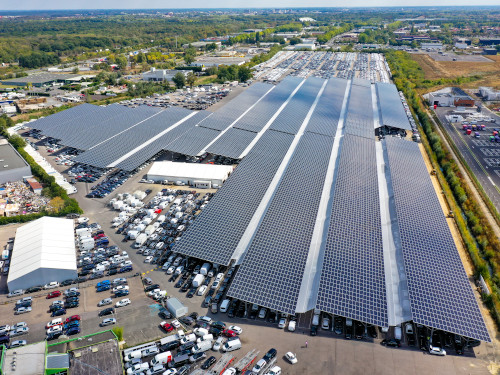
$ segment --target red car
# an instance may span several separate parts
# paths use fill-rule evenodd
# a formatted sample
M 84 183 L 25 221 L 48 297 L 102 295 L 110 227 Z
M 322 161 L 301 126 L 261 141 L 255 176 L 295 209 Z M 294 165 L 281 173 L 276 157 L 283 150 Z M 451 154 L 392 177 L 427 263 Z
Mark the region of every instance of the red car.
M 65 324 L 69 323 L 73 321 L 80 321 L 81 319 L 82 318 L 78 315 L 73 315 L 66 319 Z
M 166 322 L 161 322 L 160 324 L 161 328 L 163 328 L 166 332 L 170 332 L 175 329 L 174 328 L 171 324 L 170 324 Z
M 48 294 L 46 298 L 46 299 L 50 299 L 55 298 L 61 296 L 61 292 L 59 291 L 53 291 L 49 293 Z
M 227 329 L 223 331 L 223 334 L 227 337 L 229 338 L 237 336 L 237 333 L 231 330 Z
M 95 240 L 98 239 L 99 239 L 107 236 L 103 233 L 102 233 L 100 234 L 99 234 L 93 237 Z

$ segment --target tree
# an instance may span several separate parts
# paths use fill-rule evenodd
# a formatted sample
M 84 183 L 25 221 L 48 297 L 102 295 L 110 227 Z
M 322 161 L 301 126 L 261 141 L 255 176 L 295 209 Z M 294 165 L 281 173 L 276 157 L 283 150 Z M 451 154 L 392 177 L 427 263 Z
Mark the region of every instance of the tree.
M 186 80 L 186 79 L 183 73 L 181 72 L 177 72 L 172 79 L 178 89 L 184 87 Z
M 127 58 L 125 56 L 121 55 L 117 55 L 115 58 L 115 61 L 118 66 L 120 70 L 122 70 L 126 68 L 128 64 Z
M 186 78 L 186 83 L 191 87 L 193 86 L 197 78 L 195 74 L 193 72 L 189 72 Z
M 59 197 L 55 197 L 50 201 L 49 210 L 54 212 L 57 213 L 61 211 L 64 208 L 65 204 L 64 200 L 61 197 L 57 196 Z
M 184 57 L 184 62 L 185 60 L 186 65 L 189 65 L 194 62 L 195 59 L 193 55 L 189 54 L 186 53 Z
M 16 149 L 18 148 L 22 148 L 26 146 L 26 143 L 22 137 L 16 134 L 13 134 L 13 135 L 9 137 L 9 141 Z
M 77 67 L 75 67 L 72 71 L 73 74 L 78 74 L 79 72 L 79 68 Z
M 209 51 L 213 51 L 217 49 L 217 47 L 216 43 L 211 43 L 206 45 L 206 50 Z
M 245 82 L 252 78 L 252 73 L 249 67 L 239 67 L 238 72 L 238 80 L 241 82 Z
M 301 41 L 301 39 L 297 37 L 294 37 L 290 39 L 290 45 L 295 45 L 300 43 Z

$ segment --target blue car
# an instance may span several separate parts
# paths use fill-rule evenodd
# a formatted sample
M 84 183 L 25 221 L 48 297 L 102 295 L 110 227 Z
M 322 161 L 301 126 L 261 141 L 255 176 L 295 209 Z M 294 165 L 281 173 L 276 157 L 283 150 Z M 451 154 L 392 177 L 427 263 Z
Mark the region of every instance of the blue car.
M 70 336 L 71 335 L 79 334 L 81 332 L 79 327 L 72 327 L 70 328 L 66 331 L 66 335 Z
M 64 330 L 68 330 L 75 327 L 80 327 L 80 322 L 78 321 L 72 321 L 72 322 L 65 324 L 63 328 Z
M 109 285 L 111 284 L 110 280 L 104 280 L 102 281 L 98 283 L 97 283 L 96 287 L 98 288 L 102 286 Z
M 122 267 L 119 271 L 119 273 L 123 273 L 125 272 L 132 271 L 132 266 L 130 265 L 128 266 Z
M 109 284 L 105 285 L 107 284 L 101 286 L 96 289 L 97 292 L 101 292 L 105 291 L 110 290 L 111 286 Z
M 59 309 L 52 312 L 51 317 L 59 316 L 64 315 L 66 314 L 66 310 L 63 308 L 61 309 Z

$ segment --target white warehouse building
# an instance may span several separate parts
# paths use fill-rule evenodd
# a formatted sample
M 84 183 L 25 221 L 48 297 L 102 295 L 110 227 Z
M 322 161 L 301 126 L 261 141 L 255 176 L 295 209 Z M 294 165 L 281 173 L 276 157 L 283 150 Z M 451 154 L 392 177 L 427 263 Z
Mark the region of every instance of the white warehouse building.
M 46 284 L 53 281 L 61 282 L 65 280 L 77 278 L 77 270 L 73 221 L 68 219 L 49 217 L 43 217 L 17 228 L 7 282 L 9 291 L 28 288 L 33 286 Z
M 184 163 L 165 161 L 156 161 L 152 166 L 147 175 L 147 180 L 153 180 L 157 182 L 161 182 L 166 180 L 170 183 L 180 183 L 200 188 L 205 188 L 220 187 L 224 181 L 228 178 L 233 169 L 233 166 L 192 163 Z

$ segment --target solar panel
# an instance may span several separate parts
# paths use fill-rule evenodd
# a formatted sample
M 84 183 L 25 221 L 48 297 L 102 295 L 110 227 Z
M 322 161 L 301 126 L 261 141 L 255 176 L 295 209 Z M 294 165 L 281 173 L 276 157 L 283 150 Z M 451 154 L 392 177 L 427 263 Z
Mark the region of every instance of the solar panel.
M 188 131 L 166 146 L 166 150 L 186 155 L 193 156 L 197 155 L 211 142 L 220 134 L 220 131 L 212 129 L 197 126 L 188 130 Z
M 372 102 L 371 87 L 356 85 L 352 84 L 350 94 L 348 105 L 348 110 L 346 120 L 344 126 L 344 133 L 372 139 L 375 137 L 374 128 L 374 123 L 372 107 Z
M 252 141 L 256 137 L 257 133 L 235 128 L 230 128 L 218 139 L 210 146 L 207 148 L 207 152 L 214 154 L 236 159 L 238 158 Z
M 255 83 L 248 88 L 233 99 L 217 110 L 216 110 L 214 114 L 206 118 L 204 121 L 200 122 L 199 126 L 221 131 L 225 129 L 230 125 L 247 110 L 253 105 L 267 92 L 273 88 L 273 85 L 262 83 Z
M 103 111 L 101 107 L 85 103 L 80 105 L 70 108 L 46 117 L 42 118 L 30 123 L 29 125 L 32 129 L 36 129 L 41 131 L 45 131 L 55 126 L 65 123 L 72 123 L 79 118 L 83 118 L 95 112 Z
M 240 240 L 270 184 L 293 140 L 293 135 L 268 130 L 264 133 L 255 146 L 236 168 L 199 216 L 188 229 L 175 246 L 173 251 L 193 257 L 228 266 L 232 256 Z
M 347 80 L 336 78 L 331 78 L 328 82 L 324 90 L 312 115 L 306 130 L 310 132 L 331 136 L 335 136 L 345 94 L 347 84 Z
M 381 227 L 381 222 L 376 164 L 375 145 L 374 140 L 350 135 L 345 135 L 342 143 L 337 175 L 335 182 L 330 220 L 327 230 L 327 235 L 318 293 L 317 308 L 326 312 L 381 326 L 388 326 L 387 305 Z
M 382 120 L 382 124 L 388 126 L 403 129 L 410 130 L 412 129 L 402 103 L 401 98 L 395 85 L 388 83 L 382 83 L 378 82 L 376 86 L 378 97 L 378 103 L 380 108 Z
M 366 87 L 370 88 L 369 87 L 371 86 L 371 82 L 368 80 L 360 78 L 353 78 L 352 83 L 354 85 Z
M 282 104 L 286 101 L 295 88 L 304 80 L 296 77 L 287 77 L 270 92 L 253 108 L 242 117 L 233 127 L 254 132 L 260 132 L 271 118 L 278 110 Z
M 482 341 L 490 341 L 489 335 L 448 225 L 420 151 L 418 144 L 387 136 L 385 142 L 387 149 L 388 161 L 392 184 L 396 212 L 408 286 L 411 309 L 414 323 L 420 324 Z
M 228 292 L 228 296 L 294 315 L 315 223 L 334 138 L 312 133 L 304 133 L 300 140 L 273 198 L 267 210 Z
M 126 130 L 126 131 L 111 138 L 89 150 L 77 156 L 75 160 L 82 163 L 87 164 L 101 168 L 105 168 L 129 152 L 140 146 L 145 142 L 165 130 L 171 126 L 193 112 L 186 109 L 178 107 L 172 107 L 161 112 L 157 115 L 137 125 Z
M 315 100 L 318 93 L 325 80 L 317 77 L 309 77 L 306 81 L 295 94 L 287 105 L 283 110 L 276 118 L 271 125 L 269 129 L 285 132 L 292 134 L 296 134 L 300 128 L 307 114 Z
M 132 171 L 151 158 L 166 147 L 169 144 L 186 132 L 191 129 L 201 120 L 210 113 L 206 111 L 200 111 L 193 116 L 165 134 L 127 158 L 116 165 L 116 167 L 127 171 Z

